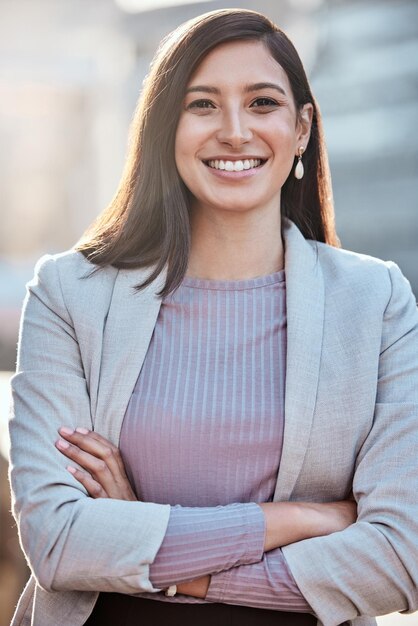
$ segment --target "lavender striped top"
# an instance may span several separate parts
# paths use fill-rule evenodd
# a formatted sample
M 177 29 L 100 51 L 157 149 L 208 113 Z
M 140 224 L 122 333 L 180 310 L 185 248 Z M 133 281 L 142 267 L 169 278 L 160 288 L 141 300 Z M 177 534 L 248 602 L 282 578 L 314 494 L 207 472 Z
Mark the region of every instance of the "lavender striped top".
M 157 589 L 212 573 L 211 583 L 205 600 L 179 595 L 168 599 L 162 594 L 141 594 L 152 599 L 174 602 L 198 602 L 213 601 L 280 610 L 308 612 L 312 611 L 296 585 L 279 548 L 263 554 L 265 531 L 264 513 L 256 503 L 272 500 L 281 455 L 284 421 L 284 398 L 286 339 L 285 276 L 284 271 L 245 280 L 209 280 L 185 277 L 177 290 L 163 300 L 150 344 L 123 421 L 120 448 L 131 483 L 140 500 L 172 504 L 167 532 L 154 562 L 150 567 L 150 580 Z

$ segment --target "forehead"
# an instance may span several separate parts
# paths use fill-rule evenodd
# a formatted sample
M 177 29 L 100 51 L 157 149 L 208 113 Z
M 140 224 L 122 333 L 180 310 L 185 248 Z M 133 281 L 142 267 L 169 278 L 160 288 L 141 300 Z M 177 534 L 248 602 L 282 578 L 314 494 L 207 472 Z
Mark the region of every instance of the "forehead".
M 263 42 L 251 41 L 239 41 L 227 42 L 219 45 L 209 52 L 196 69 L 189 81 L 188 86 L 199 83 L 212 85 L 225 83 L 230 85 L 232 83 L 279 82 L 286 92 L 290 94 L 290 86 L 287 75 L 283 68 L 272 56 L 269 50 Z

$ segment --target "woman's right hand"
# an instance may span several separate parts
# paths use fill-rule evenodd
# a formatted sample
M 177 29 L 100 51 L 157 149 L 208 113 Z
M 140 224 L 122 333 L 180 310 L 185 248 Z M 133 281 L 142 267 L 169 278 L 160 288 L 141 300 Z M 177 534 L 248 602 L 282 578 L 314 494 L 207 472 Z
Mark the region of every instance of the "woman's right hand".
M 264 513 L 266 522 L 266 530 L 264 552 L 295 542 L 314 537 L 326 535 L 343 530 L 355 522 L 357 518 L 357 506 L 355 501 L 349 500 L 321 503 L 299 502 L 268 502 L 259 504 Z

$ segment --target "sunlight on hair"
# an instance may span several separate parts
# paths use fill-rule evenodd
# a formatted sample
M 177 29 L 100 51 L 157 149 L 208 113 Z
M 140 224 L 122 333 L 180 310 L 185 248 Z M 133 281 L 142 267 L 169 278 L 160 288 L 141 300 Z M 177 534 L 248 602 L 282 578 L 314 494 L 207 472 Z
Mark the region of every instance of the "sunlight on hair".
M 195 4 L 198 2 L 206 2 L 209 0 L 115 0 L 118 7 L 124 11 L 131 13 L 134 13 L 174 6 L 179 6 L 187 4 Z

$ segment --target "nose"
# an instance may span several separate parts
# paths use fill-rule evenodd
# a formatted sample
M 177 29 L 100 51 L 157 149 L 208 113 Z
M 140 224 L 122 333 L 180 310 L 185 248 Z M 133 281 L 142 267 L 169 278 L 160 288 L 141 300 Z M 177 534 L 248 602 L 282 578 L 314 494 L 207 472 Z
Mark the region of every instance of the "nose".
M 238 148 L 242 145 L 250 141 L 252 137 L 252 132 L 246 119 L 245 112 L 236 109 L 225 111 L 221 117 L 221 123 L 217 133 L 217 138 L 220 143 L 226 144 L 233 148 Z

